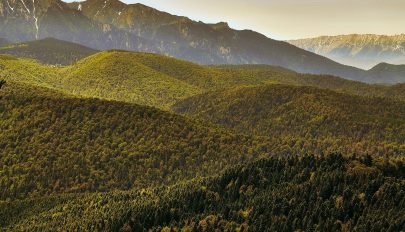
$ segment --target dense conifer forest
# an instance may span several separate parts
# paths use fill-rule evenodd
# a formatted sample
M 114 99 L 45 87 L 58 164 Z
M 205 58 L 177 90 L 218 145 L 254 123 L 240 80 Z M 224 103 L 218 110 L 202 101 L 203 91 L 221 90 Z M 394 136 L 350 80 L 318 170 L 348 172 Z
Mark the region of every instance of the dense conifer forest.
M 64 230 L 137 231 L 310 231 L 400 231 L 405 228 L 405 184 L 404 179 L 405 175 L 404 160 L 352 156 L 346 158 L 339 154 L 331 154 L 325 156 L 317 157 L 305 155 L 290 157 L 261 159 L 250 164 L 237 166 L 224 171 L 217 176 L 180 183 L 167 188 L 163 187 L 122 192 L 64 195 L 56 197 L 46 197 L 0 204 L 0 211 L 3 216 L 0 225 L 11 230 L 19 230 L 42 231 L 51 228 L 60 228 Z

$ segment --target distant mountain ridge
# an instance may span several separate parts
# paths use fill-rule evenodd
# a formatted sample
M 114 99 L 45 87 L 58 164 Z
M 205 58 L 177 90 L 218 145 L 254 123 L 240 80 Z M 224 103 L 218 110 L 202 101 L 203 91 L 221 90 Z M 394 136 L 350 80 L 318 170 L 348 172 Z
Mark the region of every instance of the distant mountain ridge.
M 385 77 L 371 78 L 363 70 L 353 67 L 345 66 L 326 58 L 296 47 L 286 42 L 273 40 L 259 33 L 249 30 L 238 31 L 229 27 L 227 23 L 209 24 L 193 21 L 185 17 L 172 15 L 140 4 L 125 4 L 117 0 L 90 0 L 68 4 L 59 0 L 46 0 L 42 1 L 32 0 L 1 0 L 0 5 L 0 37 L 16 42 L 20 42 L 51 37 L 84 45 L 98 50 L 119 49 L 162 54 L 202 64 L 266 64 L 284 67 L 302 73 L 325 74 L 343 77 L 347 79 L 368 82 L 380 81 L 384 83 L 398 83 Z
M 352 35 L 330 36 L 324 36 L 313 38 L 294 40 L 288 41 L 288 42 L 301 48 L 329 58 L 343 64 L 350 65 L 365 69 L 369 69 L 378 64 L 383 62 L 393 64 L 405 64 L 405 34 L 391 36 L 367 34 L 363 35 L 353 34 Z

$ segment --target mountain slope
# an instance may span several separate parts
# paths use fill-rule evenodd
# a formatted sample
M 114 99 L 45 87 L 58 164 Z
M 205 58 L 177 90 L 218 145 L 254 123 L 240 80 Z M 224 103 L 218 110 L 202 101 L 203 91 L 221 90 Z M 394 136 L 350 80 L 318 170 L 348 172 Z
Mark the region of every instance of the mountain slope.
M 350 65 L 365 69 L 369 69 L 374 66 L 382 62 L 394 64 L 405 64 L 405 34 L 393 36 L 377 35 L 356 35 L 329 36 L 289 41 L 288 42 L 301 48 L 329 58 L 343 64 Z
M 96 230 L 101 231 L 265 231 L 342 231 L 401 231 L 404 227 L 405 202 L 404 161 L 389 159 L 358 158 L 354 156 L 347 158 L 340 155 L 328 155 L 322 158 L 304 155 L 300 158 L 293 157 L 285 158 L 271 158 L 257 161 L 251 164 L 236 167 L 225 171 L 215 177 L 177 184 L 168 188 L 145 189 L 128 192 L 116 192 L 92 194 L 82 194 L 57 196 L 6 203 L 0 203 L 0 226 L 9 231 L 27 230 L 32 231 L 43 231 L 53 227 L 68 231 Z
M 280 144 L 287 144 L 291 147 L 297 147 L 304 152 L 312 153 L 316 151 L 338 150 L 344 153 L 357 152 L 368 152 L 372 154 L 384 154 L 384 145 L 390 152 L 402 154 L 405 152 L 403 145 L 405 136 L 404 130 L 405 105 L 401 102 L 378 98 L 369 98 L 337 93 L 327 90 L 323 90 L 311 87 L 295 87 L 280 85 L 270 85 L 266 86 L 237 88 L 223 91 L 217 91 L 192 97 L 176 104 L 173 108 L 176 112 L 182 113 L 195 118 L 199 118 L 234 129 L 239 132 L 250 134 L 266 136 L 280 140 Z
M 89 19 L 76 10 L 70 8 L 63 2 L 59 0 L 28 0 L 4 0 L 0 2 L 0 36 L 15 42 L 21 42 L 51 37 L 62 40 L 72 42 L 79 43 L 88 47 L 102 49 L 107 49 L 119 47 L 126 47 L 129 49 L 136 49 L 138 45 L 146 42 L 135 35 L 134 36 L 119 30 L 110 25 L 95 22 Z
M 259 33 L 248 30 L 238 31 L 231 28 L 225 23 L 207 24 L 196 22 L 184 17 L 176 16 L 139 4 L 125 4 L 116 0 L 90 0 L 78 3 L 67 4 L 59 0 L 36 1 L 24 3 L 16 0 L 9 0 L 0 5 L 1 13 L 0 36 L 15 41 L 22 41 L 50 37 L 73 42 L 77 42 L 86 46 L 98 49 L 120 49 L 158 53 L 168 55 L 202 64 L 267 64 L 281 66 L 298 72 L 320 74 L 328 74 L 365 82 L 372 82 L 363 70 L 352 67 L 342 65 L 326 58 L 293 46 L 285 42 L 273 40 Z
M 0 48 L 0 53 L 13 55 L 19 57 L 30 58 L 35 59 L 41 62 L 46 64 L 61 65 L 68 65 L 73 63 L 83 58 L 91 55 L 96 53 L 97 51 L 93 49 L 77 44 L 50 38 L 40 40 L 25 42 L 7 45 L 6 47 Z
M 77 99 L 48 89 L 18 84 L 9 81 L 0 91 L 0 161 L 2 168 L 0 175 L 0 201 L 11 199 L 42 196 L 57 193 L 88 192 L 105 191 L 176 183 L 178 181 L 211 174 L 227 166 L 248 160 L 266 152 L 266 140 L 235 134 L 206 124 L 202 124 L 174 114 L 147 107 L 117 102 L 92 99 Z
M 299 72 L 312 73 L 332 74 L 356 79 L 362 71 L 351 67 L 346 67 L 324 58 L 302 50 L 283 42 L 273 40 L 253 31 L 239 31 L 231 29 L 226 23 L 212 24 L 205 24 L 201 22 L 196 22 L 184 17 L 171 15 L 140 4 L 133 4 L 127 5 L 115 0 L 88 0 L 83 2 L 70 4 L 72 8 L 80 8 L 84 15 L 98 22 L 111 24 L 118 28 L 145 38 L 161 42 L 161 46 L 153 51 L 162 53 L 199 63 L 210 64 L 244 64 L 248 63 L 257 64 L 268 64 L 282 66 Z

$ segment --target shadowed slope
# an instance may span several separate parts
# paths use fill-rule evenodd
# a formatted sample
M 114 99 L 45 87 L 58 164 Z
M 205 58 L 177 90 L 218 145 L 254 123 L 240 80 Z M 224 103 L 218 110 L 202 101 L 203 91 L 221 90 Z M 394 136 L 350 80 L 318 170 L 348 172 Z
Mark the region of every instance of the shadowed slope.
M 51 38 L 41 40 L 25 42 L 21 43 L 14 44 L 10 44 L 0 49 L 0 53 L 13 55 L 19 57 L 28 58 L 32 58 L 46 64 L 63 65 L 67 65 L 72 64 L 81 59 L 96 53 L 97 51 L 93 49 L 77 44 L 69 42 L 59 40 Z
M 218 91 L 192 97 L 176 104 L 173 109 L 178 112 L 189 115 L 195 118 L 203 118 L 211 122 L 223 125 L 248 134 L 262 135 L 280 139 L 285 143 L 290 143 L 306 149 L 305 151 L 312 152 L 320 147 L 327 149 L 338 149 L 344 152 L 357 152 L 357 145 L 364 152 L 369 152 L 375 154 L 382 154 L 386 152 L 401 153 L 405 152 L 403 144 L 405 136 L 404 131 L 405 103 L 379 98 L 368 98 L 345 94 L 309 87 L 295 87 L 279 85 L 270 85 L 257 87 L 239 88 L 223 91 Z M 314 145 L 304 145 L 310 141 L 314 141 Z

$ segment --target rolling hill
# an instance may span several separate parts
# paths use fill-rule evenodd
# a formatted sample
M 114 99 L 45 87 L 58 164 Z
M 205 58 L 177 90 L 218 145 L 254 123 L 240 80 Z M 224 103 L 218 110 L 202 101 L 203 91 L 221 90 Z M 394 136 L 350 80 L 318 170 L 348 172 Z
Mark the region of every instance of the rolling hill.
M 404 144 L 405 107 L 404 103 L 381 98 L 370 98 L 351 95 L 310 87 L 294 87 L 282 85 L 263 85 L 265 86 L 236 88 L 224 91 L 216 91 L 192 97 L 178 103 L 173 107 L 174 111 L 224 126 L 246 134 L 266 136 L 280 140 L 280 144 L 289 144 L 286 146 L 295 149 L 302 149 L 302 153 L 320 151 L 340 151 L 346 154 L 353 152 L 357 153 L 384 154 L 403 154 L 405 150 Z
M 83 58 L 91 55 L 97 53 L 97 51 L 93 49 L 77 44 L 69 42 L 59 40 L 51 38 L 47 38 L 41 40 L 24 42 L 15 44 L 9 44 L 0 48 L 0 54 L 9 54 L 17 57 L 30 58 L 35 59 L 45 64 L 60 65 L 67 65 L 72 64 L 79 60 Z
M 138 53 L 114 50 L 98 53 L 80 60 L 75 64 L 64 67 L 55 67 L 39 63 L 29 59 L 21 59 L 8 55 L 0 55 L 0 78 L 22 83 L 49 88 L 69 94 L 82 97 L 106 99 L 151 106 L 167 110 L 178 101 L 205 92 L 240 86 L 257 86 L 265 84 L 283 84 L 299 86 L 310 86 L 350 94 L 364 96 L 374 96 L 405 100 L 404 85 L 385 86 L 365 84 L 331 76 L 301 74 L 281 68 L 266 65 L 218 66 L 203 66 L 180 60 L 160 55 L 144 53 Z
M 385 63 L 380 63 L 368 71 L 367 72 L 369 77 L 373 79 L 377 82 L 385 82 L 385 80 L 390 80 L 390 82 L 395 83 L 402 83 L 405 78 L 405 65 L 393 65 Z M 381 78 L 385 78 L 383 80 L 379 79 Z
M 405 34 L 392 36 L 380 35 L 371 35 L 373 34 L 363 35 L 354 34 L 352 35 L 330 36 L 324 36 L 316 38 L 311 38 L 298 40 L 288 41 L 290 43 L 304 49 L 329 58 L 343 64 L 350 65 L 365 69 L 369 69 L 382 62 L 399 65 L 405 64 Z
M 0 175 L 0 201 L 43 196 L 57 193 L 98 192 L 173 184 L 179 181 L 212 174 L 230 165 L 252 159 L 266 152 L 267 144 L 266 140 L 232 133 L 212 125 L 204 124 L 167 112 L 148 107 L 118 102 L 93 99 L 80 99 L 47 89 L 28 85 L 18 84 L 9 81 L 0 91 L 0 161 L 2 168 Z
M 401 231 L 405 226 L 404 215 L 405 202 L 404 187 L 404 161 L 388 159 L 357 158 L 353 156 L 349 158 L 335 154 L 322 157 L 309 156 L 282 158 L 272 158 L 260 160 L 248 165 L 238 166 L 222 172 L 214 177 L 179 183 L 168 188 L 144 189 L 127 192 L 118 192 L 62 195 L 11 202 L 0 203 L 0 226 L 7 230 L 17 231 L 21 230 L 42 231 L 54 228 L 69 231 L 95 230 L 100 231 L 263 231 L 298 231 L 302 230 L 339 231 L 343 230 L 354 231 Z
M 324 75 L 318 75 L 302 74 L 278 67 L 266 65 L 223 65 L 221 66 L 217 66 L 225 75 L 229 76 L 240 85 L 251 85 L 274 84 L 283 84 L 297 86 L 310 86 L 319 88 L 332 90 L 338 92 L 361 96 L 390 98 L 398 100 L 405 100 L 404 84 L 387 85 L 371 84 L 367 84 L 360 82 L 348 80 L 334 76 Z
M 93 97 L 118 100 L 127 102 L 131 102 L 139 104 L 166 108 L 170 106 L 180 99 L 197 94 L 202 92 L 202 89 L 197 86 L 188 83 L 174 76 L 170 76 L 165 73 L 147 66 L 140 61 L 143 57 L 152 56 L 155 62 L 165 58 L 156 55 L 138 54 L 129 52 L 112 51 L 108 52 L 102 52 L 84 59 L 72 66 L 66 67 L 60 71 L 63 77 L 62 84 L 67 91 L 76 94 L 87 97 Z M 170 68 L 177 68 L 175 66 Z

